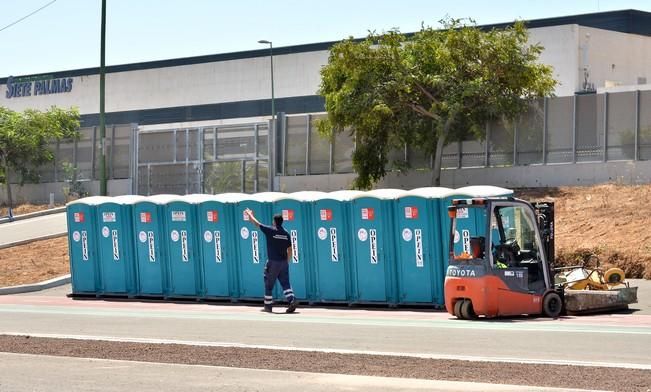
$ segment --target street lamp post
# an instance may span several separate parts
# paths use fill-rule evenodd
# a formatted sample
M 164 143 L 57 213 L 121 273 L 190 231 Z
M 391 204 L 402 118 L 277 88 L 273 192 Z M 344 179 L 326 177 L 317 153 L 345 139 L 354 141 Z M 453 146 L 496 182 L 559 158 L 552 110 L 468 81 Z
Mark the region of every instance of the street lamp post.
M 271 104 L 273 135 L 274 135 L 273 140 L 275 141 L 277 136 L 276 127 L 276 115 L 275 106 L 274 83 L 274 79 L 273 56 L 273 42 L 266 40 L 259 40 L 258 43 L 263 44 L 268 44 L 270 51 L 270 60 L 271 82 Z M 273 177 L 272 171 L 269 169 L 269 178 L 270 182 Z M 272 131 L 270 129 L 268 138 L 271 140 Z M 271 155 L 270 160 L 269 168 L 271 169 Z M 274 168 L 276 161 L 274 158 Z M 274 156 L 276 150 L 274 147 Z

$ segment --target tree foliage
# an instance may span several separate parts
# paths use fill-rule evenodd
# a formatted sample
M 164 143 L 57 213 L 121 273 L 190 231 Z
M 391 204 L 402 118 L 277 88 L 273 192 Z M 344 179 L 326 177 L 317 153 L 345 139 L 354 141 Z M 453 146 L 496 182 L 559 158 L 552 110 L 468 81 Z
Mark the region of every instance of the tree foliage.
M 7 186 L 10 208 L 12 203 L 11 197 L 10 180 L 12 174 L 19 174 L 22 182 L 25 178 L 36 179 L 35 171 L 38 167 L 52 160 L 54 155 L 47 147 L 50 142 L 68 138 L 78 138 L 79 114 L 76 108 L 67 110 L 54 107 L 46 111 L 28 109 L 23 112 L 17 112 L 0 106 L 0 161 L 4 176 L 4 182 Z
M 552 76 L 552 68 L 536 62 L 542 50 L 541 46 L 527 44 L 528 32 L 521 21 L 506 29 L 483 31 L 471 21 L 445 19 L 440 30 L 424 26 L 420 31 L 408 37 L 395 30 L 382 34 L 370 33 L 364 41 L 356 41 L 351 38 L 335 44 L 331 49 L 328 64 L 320 70 L 322 79 L 319 93 L 324 96 L 328 118 L 319 123 L 320 133 L 332 137 L 335 132 L 351 132 L 356 140 L 356 148 L 352 157 L 356 176 L 355 187 L 366 189 L 385 176 L 389 152 L 408 145 L 427 154 L 434 154 L 433 185 L 439 185 L 441 161 L 443 147 L 448 143 L 473 137 L 483 139 L 486 121 L 502 117 L 513 119 L 526 109 L 531 100 L 551 94 L 556 83 Z

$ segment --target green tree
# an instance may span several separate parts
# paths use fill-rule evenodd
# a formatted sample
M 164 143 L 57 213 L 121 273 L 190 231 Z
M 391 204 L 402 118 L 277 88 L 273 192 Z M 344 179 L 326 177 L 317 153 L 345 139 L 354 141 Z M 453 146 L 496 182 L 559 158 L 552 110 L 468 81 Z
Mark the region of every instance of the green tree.
M 66 110 L 54 107 L 46 111 L 41 111 L 29 109 L 22 112 L 16 112 L 0 106 L 0 160 L 4 173 L 4 182 L 6 186 L 10 212 L 13 204 L 10 182 L 12 173 L 19 174 L 21 182 L 27 179 L 37 179 L 35 169 L 53 159 L 53 154 L 47 147 L 48 143 L 66 138 L 78 138 L 79 116 L 77 109 Z
M 324 98 L 328 117 L 319 123 L 319 131 L 328 137 L 347 128 L 356 139 L 356 148 L 353 154 L 353 165 L 357 175 L 355 187 L 366 189 L 385 176 L 390 151 L 408 145 L 427 154 L 434 154 L 434 168 L 432 172 L 432 185 L 440 185 L 441 153 L 447 143 L 471 138 L 485 138 L 485 121 L 502 117 L 512 119 L 525 110 L 531 100 L 551 94 L 556 83 L 550 67 L 536 62 L 542 50 L 541 46 L 527 44 L 528 33 L 522 21 L 501 30 L 482 31 L 471 21 L 448 19 L 441 21 L 442 30 L 425 27 L 409 37 L 396 30 L 380 35 L 371 32 L 363 42 L 347 39 L 331 47 L 328 64 L 320 70 L 322 79 L 319 92 Z

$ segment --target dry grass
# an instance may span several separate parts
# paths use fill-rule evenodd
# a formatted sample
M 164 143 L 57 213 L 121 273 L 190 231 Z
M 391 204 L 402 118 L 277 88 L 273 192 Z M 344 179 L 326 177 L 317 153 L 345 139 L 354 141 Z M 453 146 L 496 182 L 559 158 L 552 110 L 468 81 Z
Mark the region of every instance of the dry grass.
M 41 282 L 49 279 L 68 274 L 69 270 L 68 247 L 67 236 L 34 242 L 27 244 L 13 247 L 0 250 L 0 287 Z

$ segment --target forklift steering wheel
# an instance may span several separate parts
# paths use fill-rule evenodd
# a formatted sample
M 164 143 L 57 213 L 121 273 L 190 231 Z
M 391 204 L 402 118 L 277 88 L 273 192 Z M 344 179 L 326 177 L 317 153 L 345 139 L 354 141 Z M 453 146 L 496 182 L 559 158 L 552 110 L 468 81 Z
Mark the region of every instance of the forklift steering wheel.
M 509 239 L 504 243 L 496 246 L 496 255 L 497 259 L 506 264 L 507 266 L 512 267 L 516 265 L 517 261 L 516 257 L 520 250 L 518 243 L 515 239 Z

